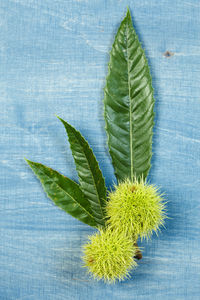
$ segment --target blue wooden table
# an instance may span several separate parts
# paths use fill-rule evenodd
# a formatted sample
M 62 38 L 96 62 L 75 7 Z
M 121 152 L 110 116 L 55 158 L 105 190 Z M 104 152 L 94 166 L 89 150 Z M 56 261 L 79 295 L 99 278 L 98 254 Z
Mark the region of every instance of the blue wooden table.
M 0 115 L 0 207 L 0 300 L 101 300 L 149 300 L 168 300 L 199 299 L 200 289 L 200 270 L 199 265 L 200 253 L 200 213 L 199 208 L 200 196 L 200 0 L 131 0 L 0 0 L 0 6 Z M 43 192 L 40 184 L 24 161 L 24 157 L 44 163 L 77 181 L 77 176 L 64 129 L 55 116 L 57 114 L 80 130 L 93 148 L 106 180 L 107 186 L 111 186 L 115 180 L 106 144 L 106 135 L 104 130 L 103 107 L 102 99 L 109 54 L 115 33 L 126 11 L 127 4 L 131 10 L 136 30 L 145 49 L 151 68 L 156 101 L 155 110 L 156 114 L 154 135 L 152 168 L 148 179 L 162 188 L 168 203 L 167 208 L 169 218 L 159 237 L 155 236 L 147 243 L 143 243 L 143 258 L 129 280 L 113 285 L 107 285 L 93 280 L 81 266 L 81 247 L 87 240 L 88 234 L 92 234 L 94 230 L 74 219 L 53 205 Z

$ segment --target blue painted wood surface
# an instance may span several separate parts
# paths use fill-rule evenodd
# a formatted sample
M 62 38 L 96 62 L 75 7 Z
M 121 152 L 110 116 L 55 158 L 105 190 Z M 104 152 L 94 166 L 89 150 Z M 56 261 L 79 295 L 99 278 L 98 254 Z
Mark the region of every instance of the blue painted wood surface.
M 146 0 L 122 1 L 111 0 L 0 0 L 0 101 L 1 105 L 0 130 L 1 143 L 0 152 L 0 210 L 0 300 L 58 300 L 65 299 L 86 300 L 113 299 L 117 300 L 142 299 L 167 300 L 199 299 L 200 289 L 199 255 L 200 249 L 199 221 L 200 169 L 200 6 L 199 0 L 167 1 Z M 166 194 L 169 219 L 159 237 L 153 236 L 152 240 L 143 244 L 143 259 L 139 262 L 139 266 L 132 274 L 131 279 L 113 286 L 94 281 L 81 266 L 81 247 L 93 230 L 69 216 L 55 206 L 45 195 L 38 181 L 24 161 L 24 157 L 43 163 L 76 180 L 77 176 L 64 129 L 54 115 L 55 113 L 68 121 L 83 133 L 93 148 L 109 187 L 115 180 L 107 148 L 104 127 L 102 99 L 109 53 L 117 28 L 125 12 L 129 4 L 134 20 L 134 25 L 145 49 L 151 68 L 156 101 L 155 110 L 156 114 L 153 149 L 154 153 L 149 180 L 159 186 Z M 171 51 L 173 55 L 165 57 L 165 51 Z

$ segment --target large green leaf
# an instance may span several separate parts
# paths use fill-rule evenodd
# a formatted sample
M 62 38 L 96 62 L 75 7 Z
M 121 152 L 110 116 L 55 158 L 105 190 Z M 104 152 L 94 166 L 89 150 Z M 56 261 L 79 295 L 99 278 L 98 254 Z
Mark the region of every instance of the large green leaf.
M 104 91 L 104 109 L 109 149 L 111 156 L 117 179 L 121 181 L 126 178 L 133 180 L 142 176 L 146 178 L 151 165 L 150 163 L 152 154 L 152 133 L 154 113 L 153 112 L 154 100 L 150 74 L 147 61 L 143 50 L 133 27 L 130 13 L 128 9 L 126 16 L 122 22 L 117 33 L 110 55 L 110 60 L 108 68 L 108 74 Z
M 39 179 L 44 189 L 48 196 L 52 199 L 55 204 L 77 219 L 91 226 L 96 226 L 98 225 L 95 220 L 91 213 L 91 209 L 89 201 L 85 197 L 78 184 L 54 170 L 43 165 L 42 164 L 33 162 L 29 160 L 26 160 L 29 165 L 32 169 L 35 174 Z
M 68 136 L 68 138 L 78 174 L 81 188 L 83 192 L 91 204 L 92 214 L 94 217 L 96 222 L 100 225 L 105 226 L 105 210 L 104 210 L 106 203 L 106 190 L 105 181 L 103 177 L 97 161 L 94 155 L 92 150 L 89 146 L 87 142 L 79 132 L 67 122 L 60 118 L 59 118 L 64 125 Z

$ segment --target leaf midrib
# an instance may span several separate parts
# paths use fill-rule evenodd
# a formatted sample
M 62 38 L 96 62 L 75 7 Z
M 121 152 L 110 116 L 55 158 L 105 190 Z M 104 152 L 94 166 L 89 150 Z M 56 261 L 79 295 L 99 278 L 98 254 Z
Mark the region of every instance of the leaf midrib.
M 49 178 L 55 185 L 56 183 L 56 186 L 60 189 L 73 200 L 78 204 L 78 206 L 82 208 L 94 221 L 95 223 L 95 220 L 93 216 L 79 203 L 74 199 L 76 198 L 74 198 L 69 194 L 59 185 L 50 177 L 44 172 L 45 171 L 40 170 L 43 174 Z M 75 182 L 73 183 L 78 186 Z
M 96 193 L 98 200 L 101 212 L 102 218 L 104 217 L 103 211 L 102 209 L 99 195 L 96 184 L 91 168 L 86 154 L 85 152 L 84 145 L 83 147 L 82 143 L 80 144 L 83 150 L 83 152 L 85 156 L 87 163 L 88 166 L 92 176 L 92 178 L 96 192 Z M 75 136 L 77 140 L 76 132 L 75 135 Z M 90 148 L 89 146 L 89 150 L 91 150 Z
M 131 181 L 133 181 L 133 149 L 132 145 L 133 141 L 133 136 L 132 138 L 133 133 L 132 122 L 132 108 L 131 95 L 130 78 L 129 58 L 128 43 L 128 41 L 127 36 L 128 36 L 127 32 L 128 28 L 128 24 L 126 22 L 126 49 L 127 59 L 128 77 L 128 81 L 129 99 L 129 123 L 130 141 L 130 150 L 131 168 Z

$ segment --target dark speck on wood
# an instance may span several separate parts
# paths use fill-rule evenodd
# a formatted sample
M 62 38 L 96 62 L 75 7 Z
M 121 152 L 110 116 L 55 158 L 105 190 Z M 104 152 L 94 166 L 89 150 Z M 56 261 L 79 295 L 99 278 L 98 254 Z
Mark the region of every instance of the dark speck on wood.
M 167 58 L 169 58 L 174 55 L 174 53 L 170 51 L 166 51 L 163 55 Z

